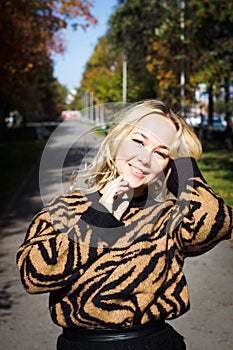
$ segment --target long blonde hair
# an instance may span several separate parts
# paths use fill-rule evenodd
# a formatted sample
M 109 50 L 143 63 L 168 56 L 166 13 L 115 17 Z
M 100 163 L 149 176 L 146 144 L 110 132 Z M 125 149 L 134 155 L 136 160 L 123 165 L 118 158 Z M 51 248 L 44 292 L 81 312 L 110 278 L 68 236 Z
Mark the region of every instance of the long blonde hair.
M 121 140 L 126 138 L 140 120 L 149 115 L 162 116 L 171 120 L 175 125 L 177 132 L 175 140 L 170 149 L 169 155 L 170 159 L 176 159 L 182 157 L 194 157 L 196 160 L 200 158 L 202 151 L 201 145 L 195 133 L 178 114 L 173 111 L 169 106 L 162 102 L 157 100 L 146 100 L 131 105 L 123 110 L 106 137 L 101 144 L 98 152 L 89 167 L 85 170 L 81 170 L 76 172 L 71 181 L 71 191 L 80 188 L 79 181 L 79 177 L 85 178 L 88 183 L 88 188 L 85 188 L 86 192 L 93 192 L 97 190 L 101 191 L 109 181 L 115 179 L 118 175 L 117 169 L 115 165 L 115 157 Z M 169 175 L 169 168 L 167 173 Z

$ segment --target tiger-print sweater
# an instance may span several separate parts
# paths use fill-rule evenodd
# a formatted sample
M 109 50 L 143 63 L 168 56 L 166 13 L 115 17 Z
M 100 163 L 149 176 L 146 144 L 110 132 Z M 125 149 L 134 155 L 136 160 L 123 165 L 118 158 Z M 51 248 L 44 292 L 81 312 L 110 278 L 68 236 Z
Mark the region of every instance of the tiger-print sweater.
M 79 191 L 57 197 L 35 216 L 29 228 L 24 243 L 18 248 L 17 261 L 23 285 L 28 293 L 50 292 L 50 310 L 53 321 L 57 324 L 64 327 L 78 326 L 92 328 L 114 328 L 146 323 L 156 319 L 173 319 L 189 310 L 189 300 L 187 284 L 183 271 L 184 257 L 196 255 L 206 252 L 222 240 L 230 238 L 232 227 L 232 209 L 225 204 L 200 177 L 196 177 L 191 181 L 187 181 L 186 188 L 180 195 L 179 200 L 171 199 L 159 203 L 151 199 L 140 198 L 132 201 L 120 222 L 98 202 L 99 193 L 84 194 Z

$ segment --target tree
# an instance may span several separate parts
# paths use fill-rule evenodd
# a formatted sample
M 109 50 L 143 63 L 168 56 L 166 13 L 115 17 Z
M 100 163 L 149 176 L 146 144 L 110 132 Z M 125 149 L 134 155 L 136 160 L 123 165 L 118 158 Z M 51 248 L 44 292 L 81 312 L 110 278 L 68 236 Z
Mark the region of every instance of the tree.
M 106 36 L 99 38 L 98 42 L 96 46 L 92 55 L 86 65 L 86 66 L 81 83 L 82 88 L 87 92 L 94 92 L 94 100 L 96 104 L 107 102 L 118 101 L 122 99 L 120 93 L 121 89 L 119 75 L 119 63 L 112 50 L 111 49 L 111 45 L 108 38 L 107 34 Z
M 120 53 L 113 47 L 110 34 L 109 31 L 106 35 L 100 38 L 96 46 L 92 55 L 86 65 L 81 84 L 83 90 L 87 92 L 94 92 L 94 102 L 97 104 L 111 102 L 121 102 L 122 100 L 123 70 L 122 63 L 123 59 Z M 139 83 L 135 83 L 135 77 L 132 71 L 128 69 L 127 74 L 127 101 L 134 101 L 139 98 L 140 90 L 139 86 L 141 82 Z M 145 83 L 142 80 L 142 85 Z
M 91 3 L 85 0 L 81 1 L 73 0 L 34 0 L 30 1 L 24 0 L 9 0 L 0 2 L 0 38 L 1 42 L 0 63 L 1 70 L 0 81 L 0 108 L 6 113 L 11 108 L 17 108 L 27 114 L 34 108 L 39 109 L 43 115 L 49 104 L 44 101 L 54 94 L 49 89 L 52 85 L 47 83 L 53 80 L 53 63 L 51 59 L 51 52 L 54 51 L 61 53 L 65 50 L 62 35 L 62 29 L 66 28 L 69 23 L 76 29 L 79 23 L 81 27 L 85 27 L 90 23 L 95 23 L 96 21 L 90 12 Z
M 186 92 L 186 104 L 190 103 L 192 99 L 192 93 L 197 83 L 206 83 L 210 95 L 209 114 L 211 119 L 213 107 L 211 102 L 213 87 L 228 81 L 232 71 L 233 53 L 232 37 L 233 27 L 233 3 L 226 0 L 217 0 L 213 1 L 205 0 L 197 0 L 193 1 L 185 1 L 183 29 L 181 23 L 181 8 L 177 7 L 177 1 L 169 1 L 169 7 L 164 6 L 164 11 L 166 11 L 166 19 L 161 26 L 157 28 L 156 33 L 152 47 L 154 51 L 149 57 L 149 68 L 157 77 L 162 91 L 163 89 L 163 81 L 158 75 L 158 62 L 160 62 L 159 69 L 163 74 L 168 71 L 169 65 L 171 70 L 176 78 L 177 87 L 179 87 L 178 76 L 181 53 L 183 49 L 185 62 Z
M 192 1 L 190 5 L 197 14 L 196 31 L 193 32 L 193 38 L 199 45 L 196 51 L 199 57 L 199 62 L 197 72 L 194 76 L 195 81 L 206 83 L 210 98 L 209 105 L 209 117 L 210 123 L 212 122 L 213 106 L 213 89 L 219 90 L 221 86 L 224 86 L 226 90 L 226 104 L 229 96 L 228 91 L 229 81 L 233 68 L 233 46 L 232 42 L 233 22 L 233 3 L 226 0 L 209 1 L 209 0 L 202 1 Z
M 143 1 L 139 0 L 126 0 L 124 1 L 119 1 L 119 6 L 111 17 L 109 22 L 110 28 L 109 33 L 112 45 L 118 53 L 118 57 L 125 57 L 127 60 L 128 73 L 131 77 L 132 85 L 137 87 L 137 98 L 143 99 L 153 97 L 157 95 L 157 83 L 156 79 L 147 68 L 147 57 L 151 52 L 150 42 L 153 42 L 155 30 L 157 26 L 161 25 L 164 15 L 161 9 L 161 1 L 151 0 L 147 0 Z
M 109 20 L 109 27 L 105 36 L 99 40 L 92 56 L 86 66 L 82 81 L 82 88 L 88 91 L 93 91 L 96 102 L 122 101 L 122 70 L 123 60 L 127 59 L 127 101 L 134 101 L 140 99 L 151 98 L 156 95 L 156 81 L 154 77 L 147 68 L 146 63 L 146 59 L 149 47 L 149 43 L 154 35 L 154 31 L 156 19 L 161 20 L 157 15 L 157 10 L 154 5 L 157 1 L 150 1 L 132 0 L 130 1 L 119 1 L 119 5 Z
M 154 97 L 160 98 L 179 109 L 181 105 L 181 85 L 180 81 L 181 71 L 181 62 L 184 62 L 185 80 L 185 105 L 189 106 L 194 100 L 194 92 L 197 84 L 205 82 L 210 98 L 209 109 L 210 121 L 213 108 L 213 94 L 224 85 L 227 92 L 229 79 L 232 73 L 233 49 L 231 35 L 233 31 L 233 3 L 226 0 L 217 0 L 213 1 L 205 0 L 172 0 L 168 1 L 148 0 L 119 0 L 119 4 L 109 21 L 109 29 L 104 41 L 98 43 L 93 54 L 86 67 L 81 86 L 89 91 L 95 91 L 96 97 L 108 102 L 108 98 L 120 98 L 122 84 L 122 59 L 127 58 L 127 77 L 129 101 Z M 229 96 L 226 92 L 226 101 Z M 183 9 L 181 4 L 185 5 Z

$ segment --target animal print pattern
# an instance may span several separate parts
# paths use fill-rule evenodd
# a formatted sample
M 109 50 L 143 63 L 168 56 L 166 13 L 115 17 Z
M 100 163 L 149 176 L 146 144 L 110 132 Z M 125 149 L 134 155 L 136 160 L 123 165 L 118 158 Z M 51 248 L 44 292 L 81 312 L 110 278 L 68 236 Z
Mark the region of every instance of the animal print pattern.
M 147 323 L 159 319 L 173 319 L 189 310 L 189 299 L 187 283 L 183 271 L 184 258 L 197 255 L 209 250 L 221 240 L 230 238 L 232 227 L 232 209 L 223 202 L 201 178 L 187 182 L 186 191 L 182 192 L 179 200 L 171 199 L 160 203 L 150 199 L 143 206 L 130 206 L 120 222 L 96 204 L 97 194 L 86 195 L 78 191 L 57 197 L 35 216 L 27 232 L 24 243 L 18 248 L 17 261 L 23 285 L 28 293 L 39 293 L 50 292 L 50 310 L 53 321 L 63 327 L 79 326 L 91 328 L 115 328 Z

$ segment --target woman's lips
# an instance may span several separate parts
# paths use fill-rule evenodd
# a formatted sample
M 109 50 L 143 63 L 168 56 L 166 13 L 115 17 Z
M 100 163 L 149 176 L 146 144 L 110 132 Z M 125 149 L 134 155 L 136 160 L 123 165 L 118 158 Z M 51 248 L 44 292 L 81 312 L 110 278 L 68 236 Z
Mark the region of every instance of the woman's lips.
M 136 166 L 132 164 L 129 164 L 130 170 L 131 173 L 136 177 L 141 179 L 145 177 L 146 175 L 144 171 L 140 168 L 139 168 Z

